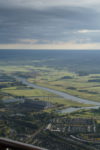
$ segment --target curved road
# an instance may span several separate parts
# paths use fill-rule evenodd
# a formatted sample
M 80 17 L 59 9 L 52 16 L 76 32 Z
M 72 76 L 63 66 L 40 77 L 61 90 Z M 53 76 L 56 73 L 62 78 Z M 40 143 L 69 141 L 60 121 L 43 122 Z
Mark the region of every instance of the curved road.
M 69 94 L 62 92 L 52 89 L 40 86 L 34 84 L 27 81 L 26 80 L 26 79 L 19 77 L 15 76 L 15 78 L 24 84 L 31 87 L 44 90 L 55 94 L 60 96 L 64 98 L 64 99 L 68 99 L 76 102 L 87 104 L 98 106 L 100 106 L 100 102 L 97 102 L 85 99 L 79 98 L 75 96 L 73 96 Z

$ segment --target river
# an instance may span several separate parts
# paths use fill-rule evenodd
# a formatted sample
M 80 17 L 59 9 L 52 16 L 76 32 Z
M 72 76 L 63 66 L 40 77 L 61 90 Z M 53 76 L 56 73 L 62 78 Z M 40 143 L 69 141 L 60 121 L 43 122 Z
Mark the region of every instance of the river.
M 68 113 L 82 109 L 87 109 L 91 108 L 89 109 L 95 108 L 99 108 L 100 106 L 100 102 L 97 102 L 86 99 L 79 98 L 75 96 L 73 96 L 69 94 L 62 92 L 52 89 L 45 87 L 40 86 L 33 83 L 28 82 L 27 80 L 21 77 L 19 77 L 15 76 L 16 79 L 26 85 L 37 89 L 41 89 L 49 92 L 57 95 L 62 97 L 63 98 L 67 100 L 67 99 L 72 101 L 86 104 L 94 105 L 94 107 L 84 107 L 80 108 L 82 107 L 78 108 L 71 108 L 73 107 L 62 110 L 64 112 L 65 111 L 66 112 L 70 112 Z

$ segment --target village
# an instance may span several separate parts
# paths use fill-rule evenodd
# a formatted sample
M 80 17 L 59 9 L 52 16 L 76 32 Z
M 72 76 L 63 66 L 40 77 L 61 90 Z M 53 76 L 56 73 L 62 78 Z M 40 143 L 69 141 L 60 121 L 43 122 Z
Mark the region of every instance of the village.
M 92 119 L 82 118 L 64 118 L 58 117 L 60 118 L 56 118 L 52 119 L 50 125 L 49 123 L 46 129 L 51 131 L 52 132 L 61 132 L 67 135 L 68 134 L 84 133 L 96 133 L 97 129 L 97 125 L 96 120 Z

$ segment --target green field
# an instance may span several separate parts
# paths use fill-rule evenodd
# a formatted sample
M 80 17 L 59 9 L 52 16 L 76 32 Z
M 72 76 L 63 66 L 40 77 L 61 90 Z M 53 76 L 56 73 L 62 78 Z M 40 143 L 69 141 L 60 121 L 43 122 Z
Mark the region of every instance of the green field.
M 100 82 L 93 82 L 91 80 L 99 79 L 100 78 L 100 74 L 91 74 L 83 76 L 80 76 L 80 75 L 73 72 L 69 72 L 69 71 L 63 68 L 64 69 L 57 69 L 44 66 L 43 67 L 27 66 L 19 66 L 21 67 L 16 66 L 2 67 L 4 66 L 0 67 L 0 70 L 9 75 L 13 77 L 13 73 L 15 75 L 17 72 L 17 75 L 25 77 L 29 82 L 46 87 L 53 89 L 54 89 L 65 92 L 78 97 L 95 101 L 100 101 Z M 15 87 L 17 86 L 13 87 L 4 88 L 0 91 L 2 92 L 10 94 L 13 96 L 23 96 L 27 97 L 36 96 L 46 96 L 51 95 L 49 96 L 55 95 L 48 92 L 42 90 L 36 89 L 19 89 L 22 87 Z M 84 104 L 82 104 L 70 101 L 71 100 L 64 100 L 62 97 L 61 100 L 56 98 L 54 100 L 54 98 L 50 100 L 51 102 L 56 103 L 63 104 L 69 106 L 84 106 Z M 6 82 L 2 82 L 2 84 L 9 84 Z M 91 82 L 89 82 L 90 80 Z
M 77 118 L 75 117 L 80 118 L 78 117 L 83 118 L 93 118 L 97 120 L 99 124 L 100 122 L 100 109 L 91 109 L 89 110 L 80 110 L 76 112 L 70 114 L 71 117 L 73 117 Z
M 100 101 L 100 82 L 92 82 L 92 80 L 96 80 L 100 78 L 100 74 L 92 74 L 85 76 L 80 76 L 77 74 L 66 71 L 55 71 L 57 70 L 53 71 L 52 70 L 48 72 L 41 72 L 40 76 L 36 76 L 38 77 L 34 79 L 35 78 L 29 78 L 28 81 L 42 86 L 54 89 L 65 92 L 78 97 L 95 101 Z
M 36 98 L 35 99 L 37 98 L 39 100 L 48 101 L 55 104 L 67 106 L 65 107 L 71 107 L 69 106 L 76 107 L 81 107 L 85 106 L 87 107 L 91 105 L 89 105 L 83 104 L 71 101 L 72 100 L 67 100 L 63 98 L 57 97 L 57 95 L 47 92 L 43 90 L 37 89 L 18 89 L 21 87 L 11 87 L 7 88 L 4 88 L 0 91 L 7 94 L 11 94 L 12 98 L 13 96 L 15 97 L 19 97 L 17 96 L 21 97 L 34 98 L 32 99 Z

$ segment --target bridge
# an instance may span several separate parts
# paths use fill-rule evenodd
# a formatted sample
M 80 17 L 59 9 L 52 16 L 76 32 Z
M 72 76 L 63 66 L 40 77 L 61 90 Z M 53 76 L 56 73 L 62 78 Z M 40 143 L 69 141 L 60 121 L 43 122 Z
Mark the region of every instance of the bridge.
M 0 138 L 0 150 L 10 150 L 8 149 L 13 150 L 46 150 L 48 149 L 41 148 L 33 145 L 27 144 L 25 144 L 21 142 L 15 141 L 5 138 Z

